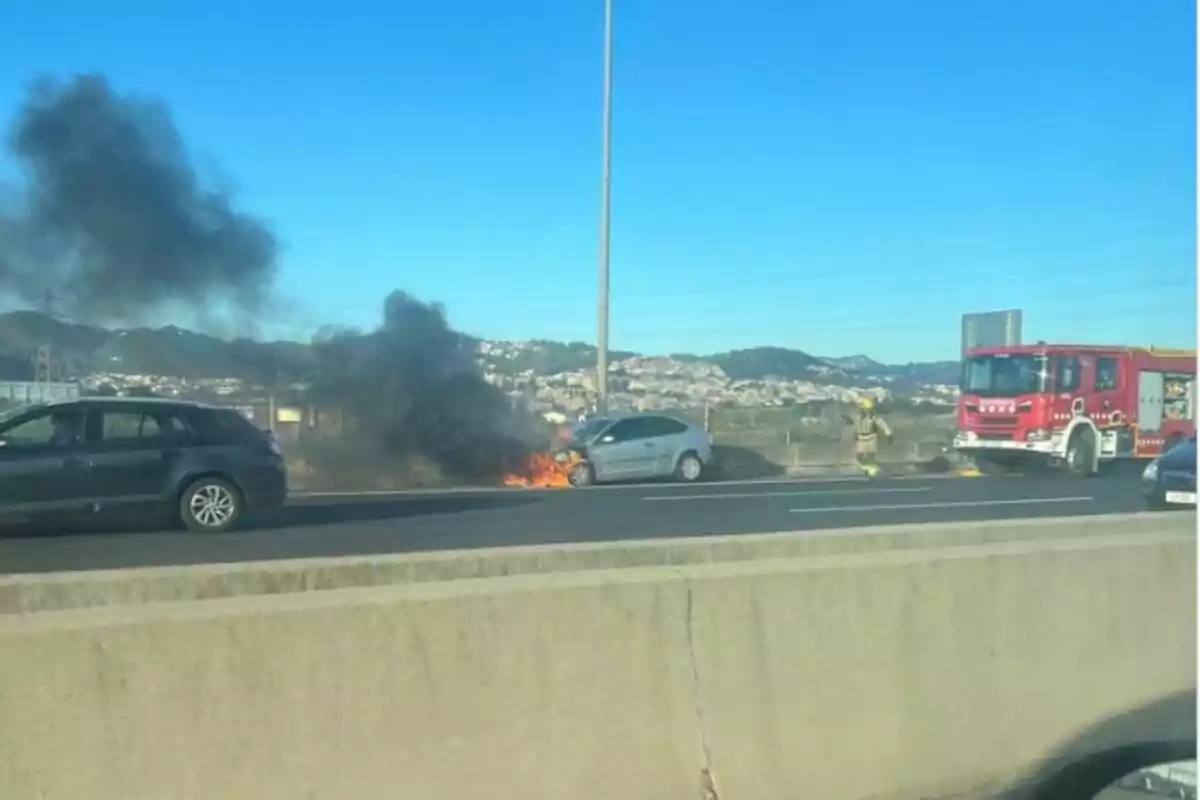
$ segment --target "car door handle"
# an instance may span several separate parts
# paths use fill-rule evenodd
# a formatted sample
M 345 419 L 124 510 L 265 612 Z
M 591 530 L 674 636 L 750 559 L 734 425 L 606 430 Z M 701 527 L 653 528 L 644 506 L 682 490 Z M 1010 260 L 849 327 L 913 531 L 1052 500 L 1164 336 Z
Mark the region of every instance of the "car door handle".
M 644 442 L 644 447 L 648 448 L 652 448 L 656 445 L 652 442 L 646 442 L 645 444 Z

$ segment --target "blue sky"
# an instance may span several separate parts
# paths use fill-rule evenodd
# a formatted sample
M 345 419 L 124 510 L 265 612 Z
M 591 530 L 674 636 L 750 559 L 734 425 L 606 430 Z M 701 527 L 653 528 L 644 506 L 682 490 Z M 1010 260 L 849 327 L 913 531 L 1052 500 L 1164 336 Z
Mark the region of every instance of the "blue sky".
M 1184 0 L 944 0 L 805 2 L 774 0 L 616 0 L 611 345 L 625 350 L 707 352 L 772 343 L 830 356 L 862 352 L 890 362 L 956 356 L 961 312 L 1021 307 L 1029 338 L 1194 345 L 1196 334 L 1195 4 Z M 444 303 L 456 327 L 493 338 L 594 339 L 602 10 L 601 0 L 454 0 L 378 3 L 7 0 L 0 4 L 0 112 L 8 116 L 34 74 L 101 70 L 118 88 L 166 98 L 198 160 L 235 180 L 243 207 L 270 218 L 284 244 L 280 286 L 295 301 L 297 330 L 325 322 L 370 325 L 393 287 Z

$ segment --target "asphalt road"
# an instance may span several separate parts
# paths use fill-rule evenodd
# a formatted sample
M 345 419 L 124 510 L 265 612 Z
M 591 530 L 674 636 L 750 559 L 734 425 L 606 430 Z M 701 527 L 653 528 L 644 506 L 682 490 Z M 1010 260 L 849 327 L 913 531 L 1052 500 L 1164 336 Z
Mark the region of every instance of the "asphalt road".
M 0 541 L 0 574 L 369 554 L 533 544 L 802 530 L 903 523 L 1135 512 L 1141 505 L 1136 476 L 1125 475 L 1084 480 L 1039 477 L 890 479 L 871 482 L 853 479 L 601 487 L 557 490 L 481 490 L 454 492 L 299 497 L 282 509 L 255 521 L 245 529 L 220 535 L 194 534 L 167 529 L 154 520 L 99 520 L 46 530 L 9 530 Z

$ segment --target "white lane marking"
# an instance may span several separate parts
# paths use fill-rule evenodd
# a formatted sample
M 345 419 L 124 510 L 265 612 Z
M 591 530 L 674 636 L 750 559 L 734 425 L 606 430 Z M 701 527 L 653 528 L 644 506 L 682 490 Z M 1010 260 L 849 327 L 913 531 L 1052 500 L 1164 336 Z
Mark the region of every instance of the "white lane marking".
M 841 495 L 920 493 L 932 491 L 932 487 L 917 487 L 913 488 L 882 488 L 813 490 L 801 491 L 774 491 L 758 492 L 657 496 L 647 496 L 639 499 L 650 502 L 672 501 L 670 502 L 723 499 L 742 499 L 770 497 L 820 496 Z
M 656 483 L 606 484 L 589 486 L 584 489 L 569 487 L 520 487 L 486 486 L 434 487 L 422 489 L 333 491 L 295 491 L 289 493 L 289 497 L 299 498 L 374 497 L 468 493 L 557 492 L 602 491 L 627 491 L 657 489 L 676 491 L 696 490 L 708 486 L 732 486 L 773 484 L 784 485 L 815 483 L 865 483 L 866 479 L 853 476 L 845 477 L 752 479 L 732 481 L 716 481 L 699 484 L 679 483 Z
M 648 483 L 595 485 L 582 489 L 567 487 L 509 487 L 487 486 L 437 487 L 420 489 L 335 491 L 293 491 L 288 494 L 290 499 L 349 498 L 356 497 L 399 497 L 419 495 L 504 493 L 606 491 L 644 491 L 657 489 L 671 491 L 697 490 L 709 486 L 779 485 L 784 486 L 816 484 L 866 484 L 871 482 L 863 476 L 847 475 L 835 477 L 804 477 L 753 479 L 707 482 L 698 484 L 678 483 Z M 951 479 L 958 476 L 950 474 L 932 474 L 928 475 L 905 475 L 889 476 L 890 481 L 914 481 Z
M 866 479 L 851 477 L 838 478 L 786 479 L 773 479 L 715 482 L 700 484 L 679 483 L 675 484 L 620 484 L 594 485 L 582 489 L 571 487 L 509 487 L 487 486 L 442 487 L 423 489 L 339 491 L 295 491 L 289 493 L 289 497 L 298 499 L 409 496 L 471 493 L 476 494 L 509 493 L 570 493 L 602 491 L 644 491 L 656 489 L 674 491 L 696 490 L 708 486 L 732 486 L 773 484 L 786 486 L 814 483 L 867 483 Z
M 373 497 L 400 497 L 414 495 L 427 495 L 499 492 L 512 490 L 502 487 L 444 487 L 425 489 L 384 490 L 326 491 L 290 491 L 287 499 Z
M 865 511 L 923 509 L 983 507 L 1014 505 L 1086 503 L 1096 500 L 1091 496 L 1079 496 L 1075 497 L 1035 498 L 970 501 L 935 503 L 841 506 L 834 506 L 788 509 L 792 513 L 860 512 Z

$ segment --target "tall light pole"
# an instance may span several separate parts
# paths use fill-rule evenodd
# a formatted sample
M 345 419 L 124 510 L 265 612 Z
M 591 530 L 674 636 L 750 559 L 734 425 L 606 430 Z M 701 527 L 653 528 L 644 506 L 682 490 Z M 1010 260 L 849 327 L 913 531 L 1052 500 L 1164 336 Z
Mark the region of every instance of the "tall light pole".
M 611 190 L 611 106 L 612 82 L 612 0 L 604 0 L 603 104 L 602 109 L 602 176 L 598 263 L 597 380 L 597 413 L 606 415 L 608 408 L 608 358 L 609 302 L 610 224 Z

